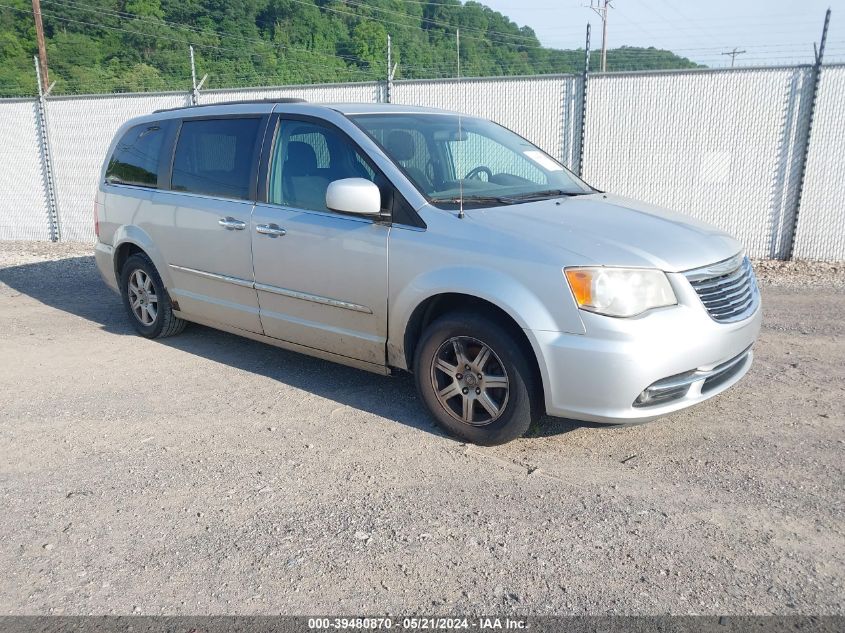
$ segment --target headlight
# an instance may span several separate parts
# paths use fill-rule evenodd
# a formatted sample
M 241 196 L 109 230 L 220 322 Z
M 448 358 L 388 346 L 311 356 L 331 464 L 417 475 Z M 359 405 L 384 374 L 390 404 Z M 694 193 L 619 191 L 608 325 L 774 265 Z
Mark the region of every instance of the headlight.
M 634 269 L 602 267 L 565 268 L 565 275 L 579 308 L 600 314 L 617 317 L 632 317 L 654 308 L 675 305 L 677 300 L 665 273 L 659 270 L 649 269 Z

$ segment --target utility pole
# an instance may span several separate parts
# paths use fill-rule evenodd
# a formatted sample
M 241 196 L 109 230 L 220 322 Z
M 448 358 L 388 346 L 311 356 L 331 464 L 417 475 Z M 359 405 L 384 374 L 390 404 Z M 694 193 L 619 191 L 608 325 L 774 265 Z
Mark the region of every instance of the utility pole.
M 736 56 L 747 52 L 744 50 L 739 50 L 736 46 L 732 51 L 722 52 L 721 55 L 727 55 L 731 56 L 731 67 L 733 68 L 735 64 L 735 60 Z
M 37 42 L 41 84 L 40 88 L 43 93 L 48 92 L 49 81 L 47 55 L 43 27 L 40 0 L 32 0 L 33 13 L 36 31 Z
M 602 35 L 601 58 L 601 72 L 606 72 L 607 47 L 608 37 L 608 9 L 613 7 L 610 0 L 591 0 L 589 7 L 601 17 L 602 21 Z
M 190 62 L 192 79 L 191 104 L 195 106 L 199 104 L 199 98 L 200 90 L 208 77 L 207 72 L 197 84 L 197 78 L 195 62 L 194 50 L 192 45 L 189 45 Z
M 393 82 L 398 65 L 398 63 L 393 63 L 392 46 L 392 40 L 389 33 L 387 36 L 387 63 L 386 86 L 386 93 L 385 97 L 387 103 L 391 103 L 392 95 Z
M 391 78 L 392 56 L 392 41 L 389 33 L 387 36 L 387 77 L 388 83 Z

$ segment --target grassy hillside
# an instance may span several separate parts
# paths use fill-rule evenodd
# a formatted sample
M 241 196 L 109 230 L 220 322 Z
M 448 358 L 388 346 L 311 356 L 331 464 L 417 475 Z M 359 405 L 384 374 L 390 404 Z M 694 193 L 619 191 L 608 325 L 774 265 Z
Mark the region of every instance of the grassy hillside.
M 542 48 L 532 29 L 519 26 L 504 16 L 477 2 L 400 0 L 41 0 L 50 69 L 56 93 L 78 93 L 159 90 L 187 90 L 190 86 L 189 43 L 195 46 L 198 75 L 209 74 L 208 88 L 382 79 L 386 74 L 386 40 L 391 33 L 398 79 L 455 76 L 455 28 L 461 28 L 461 64 L 463 76 L 478 76 L 581 72 L 584 51 Z M 4 0 L 0 9 L 0 96 L 32 94 L 36 91 L 32 58 L 36 51 L 34 25 L 30 0 Z M 694 67 L 693 63 L 670 52 L 655 49 L 624 48 L 608 51 L 608 70 Z

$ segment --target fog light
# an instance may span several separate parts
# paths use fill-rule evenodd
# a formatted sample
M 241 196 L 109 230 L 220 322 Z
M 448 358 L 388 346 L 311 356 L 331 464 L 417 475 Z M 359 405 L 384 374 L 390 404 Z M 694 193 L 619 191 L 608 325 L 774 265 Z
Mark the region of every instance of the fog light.
M 634 403 L 635 406 L 639 405 L 640 406 L 647 404 L 650 399 L 650 393 L 648 389 L 642 391 L 636 399 Z
M 690 388 L 691 382 L 686 380 L 679 381 L 677 376 L 653 383 L 638 395 L 632 406 L 637 407 L 648 407 L 666 403 L 683 398 L 688 392 Z

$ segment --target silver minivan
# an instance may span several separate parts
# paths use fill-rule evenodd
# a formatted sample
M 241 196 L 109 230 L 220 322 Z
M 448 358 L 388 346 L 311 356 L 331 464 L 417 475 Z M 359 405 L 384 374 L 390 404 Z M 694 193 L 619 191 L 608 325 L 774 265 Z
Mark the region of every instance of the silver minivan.
M 489 120 L 433 109 L 392 105 L 320 105 L 282 100 L 173 109 L 130 120 L 118 131 L 103 166 L 95 202 L 96 262 L 105 281 L 120 293 L 135 330 L 149 339 L 178 334 L 188 320 L 307 354 L 383 374 L 413 372 L 420 397 L 436 420 L 452 434 L 478 444 L 499 444 L 521 436 L 543 414 L 606 423 L 647 421 L 702 401 L 734 385 L 748 371 L 761 321 L 759 290 L 742 245 L 718 229 L 679 214 L 593 189 L 532 143 Z

